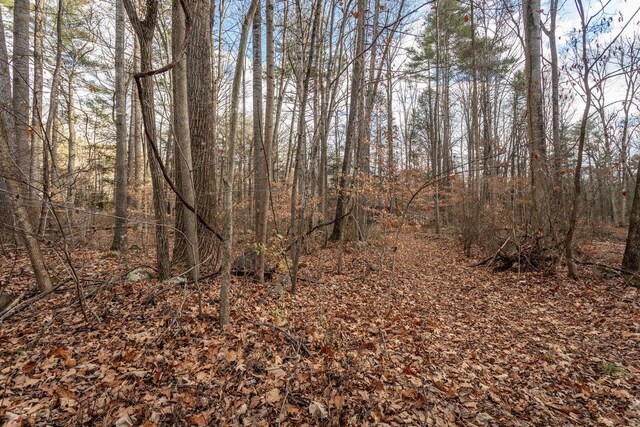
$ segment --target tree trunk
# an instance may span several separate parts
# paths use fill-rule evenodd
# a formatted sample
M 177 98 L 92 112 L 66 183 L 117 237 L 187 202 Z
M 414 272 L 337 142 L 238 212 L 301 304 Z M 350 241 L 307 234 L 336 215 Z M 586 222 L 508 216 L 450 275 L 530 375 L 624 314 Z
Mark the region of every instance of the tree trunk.
M 9 60 L 5 36 L 5 29 L 2 17 L 2 8 L 0 5 L 0 105 L 2 112 L 0 116 L 4 123 L 7 133 L 9 147 L 15 146 L 15 130 L 12 109 L 12 94 L 11 77 L 9 67 Z M 3 173 L 0 173 L 0 218 L 3 218 L 0 224 L 10 224 L 13 219 L 11 214 L 10 203 L 10 198 Z
M 173 98 L 173 126 L 175 138 L 175 155 L 179 181 L 179 191 L 186 201 L 192 206 L 196 206 L 195 193 L 191 172 L 193 168 L 189 127 L 189 113 L 188 108 L 186 58 L 183 57 L 172 70 Z M 182 230 L 187 246 L 187 262 L 191 278 L 196 281 L 199 276 L 199 249 L 197 231 L 197 218 L 195 213 L 187 209 L 183 203 L 179 203 L 178 207 L 181 211 L 182 221 Z M 185 37 L 185 15 L 179 0 L 173 0 L 172 11 L 172 54 L 174 62 L 184 55 L 183 48 Z
M 42 153 L 39 151 L 43 148 L 42 115 L 43 91 L 43 61 L 44 39 L 44 0 L 36 0 L 34 12 L 34 64 L 33 68 L 34 72 L 33 83 L 33 104 L 32 108 L 30 140 L 31 140 L 30 181 L 32 184 L 29 188 L 29 193 L 31 199 L 35 196 L 36 183 L 41 179 L 38 165 Z
M 334 225 L 330 239 L 335 241 L 339 240 L 341 236 L 347 200 L 347 193 L 349 182 L 349 172 L 351 165 L 351 155 L 353 148 L 353 144 L 357 136 L 357 125 L 356 120 L 360 106 L 361 100 L 360 92 L 364 75 L 364 59 L 363 55 L 364 47 L 365 27 L 364 22 L 366 5 L 364 0 L 358 0 L 357 15 L 357 27 L 355 57 L 352 74 L 350 99 L 349 112 L 346 133 L 344 154 L 338 188 L 338 196 L 336 204 L 336 211 L 334 219 Z
M 19 170 L 18 178 L 22 189 L 27 190 L 28 186 L 30 157 L 29 140 L 30 128 L 29 119 L 29 64 L 30 60 L 29 37 L 30 15 L 30 0 L 15 0 L 14 5 L 13 50 L 13 106 L 15 133 L 15 147 L 13 147 L 14 158 Z M 30 194 L 26 190 L 23 194 Z
M 587 127 L 592 96 L 589 81 L 589 70 L 587 40 L 587 27 L 585 13 L 582 4 L 580 0 L 575 0 L 581 20 L 582 40 L 582 53 L 581 57 L 582 63 L 582 83 L 585 94 L 585 104 L 579 130 L 577 159 L 574 174 L 574 191 L 567 233 L 565 240 L 565 253 L 569 278 L 577 281 L 578 277 L 577 270 L 573 261 L 573 239 L 577 223 L 577 219 L 581 194 L 581 172 L 585 143 L 587 135 Z
M 243 23 L 237 59 L 232 88 L 229 127 L 229 134 L 226 165 L 226 175 L 223 180 L 224 188 L 223 204 L 224 208 L 224 222 L 222 260 L 222 281 L 220 295 L 220 307 L 219 322 L 221 326 L 229 324 L 229 315 L 230 309 L 229 292 L 231 277 L 231 260 L 233 245 L 233 186 L 234 164 L 235 145 L 238 114 L 238 103 L 244 64 L 249 27 L 258 6 L 260 0 L 252 0 L 251 4 Z
M 264 282 L 265 258 L 267 239 L 268 213 L 271 173 L 271 152 L 274 133 L 274 97 L 275 93 L 274 30 L 274 0 L 266 0 L 266 43 L 267 63 L 266 76 L 267 80 L 265 114 L 265 122 L 262 147 L 258 150 L 260 159 L 256 162 L 256 242 L 259 247 L 256 278 L 260 283 Z M 258 14 L 254 15 L 254 22 Z
M 39 229 L 43 232 L 45 232 L 49 198 L 49 189 L 51 177 L 50 173 L 50 158 L 54 152 L 54 142 L 56 139 L 54 133 L 56 131 L 55 124 L 57 117 L 58 101 L 60 89 L 60 75 L 62 64 L 62 45 L 63 41 L 62 36 L 63 0 L 58 0 L 58 5 L 56 19 L 56 55 L 55 62 L 51 84 L 51 88 L 49 104 L 49 108 L 43 141 L 43 195 L 42 206 L 39 221 Z M 52 163 L 56 159 L 51 159 Z
M 546 204 L 547 162 L 544 126 L 542 82 L 541 65 L 540 0 L 525 0 L 523 4 L 525 24 L 525 74 L 527 83 L 527 126 L 531 157 L 532 209 L 532 225 L 536 233 L 545 233 L 547 223 L 543 217 L 550 207 Z
M 38 242 L 34 236 L 33 228 L 29 220 L 29 215 L 23 204 L 20 195 L 22 193 L 18 184 L 23 179 L 22 175 L 17 169 L 14 162 L 11 159 L 7 134 L 5 127 L 4 120 L 0 120 L 0 167 L 6 175 L 5 181 L 8 190 L 11 195 L 11 204 L 19 232 L 24 242 L 33 268 L 38 289 L 42 292 L 49 292 L 52 288 L 52 284 L 44 262 L 43 256 Z
M 629 214 L 629 223 L 628 232 L 622 264 L 623 268 L 632 272 L 638 272 L 640 269 L 640 165 L 639 163 L 637 170 L 635 190 L 631 210 Z
M 266 221 L 267 217 L 269 153 L 266 149 L 266 142 L 264 138 L 266 131 L 263 127 L 262 82 L 262 21 L 261 2 L 259 1 L 258 6 L 253 18 L 252 35 L 253 39 L 252 44 L 253 49 L 252 90 L 253 109 L 252 113 L 253 127 L 253 143 L 254 185 L 253 194 L 255 243 L 258 254 L 258 261 L 256 278 L 259 282 L 264 282 L 264 256 L 266 249 Z
M 192 28 L 186 52 L 187 58 L 187 87 L 188 95 L 189 127 L 192 151 L 194 188 L 196 193 L 196 203 L 199 215 L 210 225 L 214 225 L 216 221 L 217 200 L 216 175 L 216 140 L 214 132 L 216 119 L 216 99 L 214 99 L 212 65 L 212 25 L 211 0 L 195 0 L 189 3 L 191 7 Z M 213 255 L 217 249 L 217 243 L 214 236 L 200 224 L 198 228 L 199 243 L 200 247 L 199 252 L 201 259 L 206 259 Z
M 116 158 L 115 181 L 115 219 L 112 245 L 111 250 L 124 252 L 127 248 L 127 165 L 126 104 L 124 52 L 125 46 L 125 24 L 123 0 L 116 0 L 116 28 L 115 71 L 115 114 L 116 136 Z M 69 168 L 73 169 L 71 153 L 71 139 L 70 137 Z M 72 190 L 69 188 L 70 196 Z
M 161 280 L 169 276 L 170 272 L 169 247 L 166 226 L 166 198 L 163 186 L 163 179 L 159 165 L 153 151 L 153 146 L 156 135 L 156 123 L 155 116 L 153 79 L 149 76 L 141 79 L 141 90 L 140 99 L 142 107 L 142 115 L 153 190 L 153 203 L 156 225 L 156 260 L 158 276 Z M 157 22 L 158 8 L 158 0 L 146 0 L 145 17 L 142 21 L 137 16 L 136 8 L 132 0 L 124 0 L 125 8 L 140 44 L 141 72 L 152 71 L 152 42 Z
M 298 152 L 297 159 L 300 176 L 299 178 L 302 184 L 300 194 L 302 199 L 300 205 L 297 216 L 297 229 L 295 232 L 295 241 L 293 247 L 292 263 L 291 292 L 295 293 L 297 289 L 298 264 L 303 236 L 304 216 L 306 205 L 306 189 L 304 183 L 304 176 L 305 170 L 303 166 L 304 159 L 305 117 L 309 88 L 309 84 L 313 67 L 316 40 L 322 7 L 321 6 L 321 0 L 314 1 L 314 17 L 312 25 L 311 36 L 309 48 L 309 55 L 305 63 L 307 67 L 302 85 L 302 91 L 300 105 L 300 112 L 298 118 Z

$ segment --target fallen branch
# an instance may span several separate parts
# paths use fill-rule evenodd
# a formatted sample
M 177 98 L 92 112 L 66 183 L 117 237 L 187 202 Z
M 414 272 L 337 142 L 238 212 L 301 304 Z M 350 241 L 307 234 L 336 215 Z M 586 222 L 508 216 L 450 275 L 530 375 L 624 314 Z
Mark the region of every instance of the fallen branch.
M 54 287 L 49 291 L 40 293 L 29 299 L 24 301 L 16 306 L 10 310 L 8 309 L 4 311 L 0 317 L 0 323 L 26 308 L 27 307 L 41 299 L 53 293 L 71 280 L 72 279 L 67 279 Z
M 502 251 L 508 242 L 510 241 L 511 237 L 508 237 L 501 246 L 495 253 L 494 255 L 487 258 L 473 265 L 472 266 L 472 267 L 485 266 L 490 267 L 498 256 L 500 256 L 501 251 Z
M 632 281 L 632 280 L 640 277 L 638 273 L 630 271 L 626 269 L 609 265 L 602 263 L 597 262 L 585 261 L 574 260 L 574 262 L 581 265 L 592 266 L 598 267 L 613 273 L 617 275 L 622 278 L 626 283 L 636 287 L 640 286 Z
M 256 322 L 246 318 L 244 318 L 245 321 L 256 326 L 261 326 L 270 328 L 275 330 L 279 332 L 285 336 L 290 343 L 294 345 L 298 353 L 302 353 L 306 356 L 311 358 L 312 354 L 301 338 L 296 338 L 291 335 L 288 331 L 276 325 L 270 323 L 262 322 Z

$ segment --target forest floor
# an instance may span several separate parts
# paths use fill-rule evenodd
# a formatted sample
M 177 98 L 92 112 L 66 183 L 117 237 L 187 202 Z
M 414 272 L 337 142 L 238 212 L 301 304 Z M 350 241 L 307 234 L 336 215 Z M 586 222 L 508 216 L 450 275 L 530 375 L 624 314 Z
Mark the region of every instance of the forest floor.
M 202 281 L 204 316 L 199 318 L 194 285 L 162 284 L 154 280 L 130 283 L 120 280 L 122 274 L 143 263 L 152 264 L 142 250 L 117 258 L 98 243 L 87 244 L 73 253 L 88 305 L 102 321 L 85 320 L 77 302 L 75 286 L 70 282 L 0 323 L 0 418 L 8 425 L 32 424 L 77 425 L 474 425 L 640 425 L 640 290 L 614 278 L 604 278 L 600 272 L 584 269 L 581 282 L 532 273 L 495 273 L 464 257 L 455 241 L 410 229 L 400 235 L 393 272 L 390 252 L 380 269 L 381 248 L 349 246 L 344 259 L 344 274 L 336 274 L 337 247 L 320 250 L 305 258 L 299 291 L 294 296 L 283 290 L 278 279 L 263 286 L 238 279 L 232 289 L 232 326 L 222 329 L 216 324 L 219 279 Z M 0 283 L 18 294 L 34 281 L 23 254 L 0 257 Z M 584 251 L 619 256 L 619 244 L 587 244 Z

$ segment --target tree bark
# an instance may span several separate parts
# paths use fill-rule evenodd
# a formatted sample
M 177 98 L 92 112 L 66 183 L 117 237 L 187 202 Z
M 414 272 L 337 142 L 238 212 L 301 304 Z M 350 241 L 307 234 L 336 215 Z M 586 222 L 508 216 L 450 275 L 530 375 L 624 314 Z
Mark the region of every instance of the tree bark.
M 158 162 L 153 153 L 153 145 L 156 134 L 156 128 L 154 98 L 154 86 L 152 77 L 144 77 L 141 82 L 142 92 L 140 96 L 142 116 L 148 155 L 150 172 L 153 190 L 153 205 L 156 224 L 156 260 L 158 275 L 161 280 L 169 276 L 170 272 L 169 247 L 166 226 L 166 198 L 163 186 L 163 179 Z M 146 0 L 145 15 L 144 19 L 139 20 L 133 0 L 124 0 L 124 5 L 130 21 L 134 29 L 140 45 L 141 67 L 141 72 L 152 71 L 152 42 L 157 22 L 158 10 L 158 0 Z
M 629 223 L 628 232 L 622 264 L 623 269 L 633 272 L 638 272 L 640 269 L 640 164 L 638 164 L 635 189 L 631 210 L 629 214 Z
M 264 283 L 265 256 L 267 241 L 268 211 L 271 174 L 271 155 L 274 132 L 275 59 L 274 44 L 274 0 L 266 0 L 266 51 L 267 55 L 265 121 L 264 132 L 261 146 L 258 151 L 260 157 L 256 163 L 256 189 L 255 193 L 256 201 L 256 242 L 259 247 L 256 277 L 259 283 Z M 254 22 L 258 14 L 254 15 Z
M 224 190 L 223 204 L 224 208 L 224 222 L 222 260 L 222 281 L 220 295 L 220 307 L 219 322 L 221 326 L 229 324 L 229 315 L 230 309 L 229 292 L 231 277 L 231 260 L 233 245 L 233 184 L 235 148 L 238 113 L 238 103 L 244 65 L 249 27 L 258 6 L 260 0 L 252 0 L 251 4 L 243 23 L 237 59 L 232 88 L 229 124 L 229 137 L 226 158 L 226 175 L 223 180 Z
M 191 139 L 193 166 L 193 178 L 199 215 L 209 224 L 213 226 L 216 222 L 217 198 L 216 167 L 216 138 L 214 132 L 217 120 L 216 113 L 216 100 L 214 96 L 212 63 L 212 25 L 211 0 L 195 0 L 187 3 L 191 6 L 192 26 L 190 39 L 186 49 L 187 61 L 187 82 L 190 138 Z M 217 249 L 217 243 L 214 236 L 210 233 L 200 224 L 198 228 L 199 243 L 200 247 L 199 254 L 202 259 L 206 259 L 214 254 Z
M 306 106 L 308 98 L 310 80 L 313 68 L 316 46 L 315 47 L 322 6 L 321 8 L 322 0 L 316 0 L 313 5 L 314 15 L 311 32 L 311 37 L 309 47 L 309 53 L 305 63 L 307 67 L 305 73 L 302 83 L 302 91 L 300 105 L 300 112 L 298 117 L 297 142 L 297 168 L 299 172 L 299 180 L 301 185 L 300 196 L 301 197 L 300 206 L 298 210 L 296 224 L 291 224 L 295 234 L 295 239 L 293 247 L 291 281 L 291 292 L 295 293 L 297 289 L 299 258 L 303 236 L 304 219 L 304 215 L 306 208 L 306 190 L 304 160 L 304 149 L 306 110 Z
M 11 205 L 18 228 L 20 234 L 27 250 L 35 276 L 36 281 L 39 291 L 44 292 L 49 292 L 52 288 L 52 284 L 44 262 L 43 256 L 38 242 L 34 235 L 33 228 L 29 219 L 29 215 L 22 202 L 21 191 L 20 186 L 17 184 L 23 179 L 22 174 L 11 159 L 7 134 L 5 127 L 4 120 L 0 120 L 0 167 L 6 175 L 5 182 L 10 195 Z
M 29 113 L 29 78 L 30 74 L 29 69 L 30 54 L 29 43 L 30 9 L 30 0 L 15 0 L 14 5 L 13 50 L 13 104 L 15 135 L 15 146 L 13 150 L 20 175 L 17 177 L 24 191 L 28 189 L 29 168 L 30 160 L 29 137 L 30 132 Z M 22 193 L 28 195 L 29 191 Z
M 532 225 L 535 231 L 544 233 L 546 229 L 546 222 L 543 217 L 550 207 L 546 204 L 547 163 L 543 109 L 544 103 L 542 89 L 541 58 L 540 44 L 541 46 L 540 0 L 525 0 L 523 4 L 525 24 L 525 70 L 527 90 L 527 128 L 530 147 L 532 196 Z
M 197 208 L 195 193 L 191 172 L 193 167 L 189 126 L 189 120 L 186 60 L 183 49 L 185 41 L 185 15 L 179 0 L 173 0 L 172 9 L 172 51 L 173 61 L 180 60 L 172 70 L 173 98 L 173 126 L 175 138 L 175 153 L 176 163 L 179 175 L 179 189 L 186 202 Z M 187 262 L 191 278 L 196 281 L 199 276 L 199 250 L 197 230 L 197 218 L 195 213 L 187 209 L 183 203 L 179 203 L 177 208 L 181 210 L 182 222 L 182 232 L 186 240 Z
M 355 58 L 353 65 L 349 110 L 346 133 L 344 154 L 338 187 L 338 196 L 336 204 L 336 212 L 334 218 L 334 225 L 330 239 L 334 241 L 340 240 L 342 234 L 342 230 L 347 200 L 347 193 L 349 182 L 349 173 L 351 165 L 351 156 L 353 149 L 353 144 L 357 136 L 357 125 L 356 120 L 358 116 L 358 112 L 361 107 L 361 99 L 360 92 L 364 75 L 364 59 L 363 54 L 364 48 L 365 28 L 364 21 L 366 5 L 364 0 L 358 0 L 357 5 L 357 20 Z
M 128 209 L 127 184 L 127 145 L 126 122 L 126 91 L 124 78 L 125 70 L 124 60 L 125 38 L 125 21 L 123 0 L 116 0 L 116 28 L 115 71 L 115 114 L 116 136 L 116 158 L 115 181 L 115 219 L 112 245 L 111 250 L 124 252 L 127 248 L 127 213 Z M 69 153 L 69 166 L 72 167 L 70 148 Z
M 30 172 L 30 181 L 32 184 L 29 188 L 30 199 L 34 197 L 36 188 L 35 183 L 40 181 L 40 174 L 38 163 L 41 158 L 43 146 L 42 117 L 43 89 L 43 61 L 44 39 L 44 0 L 36 0 L 34 12 L 34 56 L 33 98 L 30 139 L 31 145 Z
M 264 262 L 266 247 L 266 227 L 268 195 L 268 187 L 269 153 L 266 146 L 265 136 L 267 131 L 263 126 L 262 81 L 262 21 L 261 2 L 259 1 L 258 6 L 253 18 L 252 36 L 253 40 L 252 45 L 253 49 L 252 92 L 253 109 L 252 113 L 253 127 L 253 143 L 254 185 L 253 194 L 255 243 L 258 254 L 256 278 L 259 282 L 264 282 Z
M 576 4 L 581 21 L 581 36 L 582 49 L 581 53 L 582 69 L 582 83 L 585 94 L 585 104 L 579 130 L 577 159 L 574 174 L 574 191 L 571 208 L 567 234 L 565 240 L 565 253 L 569 279 L 578 280 L 578 273 L 573 258 L 573 240 L 576 227 L 581 193 L 581 174 L 583 155 L 587 133 L 587 127 L 592 96 L 589 81 L 589 72 L 590 70 L 587 51 L 587 28 L 585 12 L 583 8 L 581 0 L 576 0 Z

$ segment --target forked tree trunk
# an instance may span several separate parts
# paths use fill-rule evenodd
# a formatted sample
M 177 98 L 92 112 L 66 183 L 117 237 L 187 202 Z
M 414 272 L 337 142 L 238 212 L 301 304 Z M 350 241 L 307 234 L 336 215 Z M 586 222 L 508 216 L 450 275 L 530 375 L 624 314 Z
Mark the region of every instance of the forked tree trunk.
M 166 227 L 166 198 L 163 186 L 163 179 L 159 165 L 153 150 L 156 134 L 156 126 L 154 100 L 154 86 L 152 77 L 141 78 L 141 89 L 140 99 L 142 107 L 142 116 L 153 189 L 153 205 L 156 224 L 156 260 L 158 275 L 161 280 L 169 276 L 170 272 L 169 245 Z M 130 21 L 134 29 L 140 45 L 141 72 L 152 71 L 152 42 L 157 22 L 158 8 L 158 0 L 146 0 L 145 18 L 139 20 L 133 0 L 124 0 L 124 5 Z

